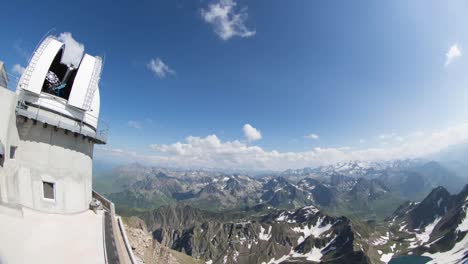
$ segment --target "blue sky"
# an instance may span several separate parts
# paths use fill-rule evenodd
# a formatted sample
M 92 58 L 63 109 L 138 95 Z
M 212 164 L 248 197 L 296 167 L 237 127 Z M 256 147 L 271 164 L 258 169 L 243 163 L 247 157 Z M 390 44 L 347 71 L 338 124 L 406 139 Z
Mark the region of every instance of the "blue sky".
M 111 128 L 108 146 L 97 149 L 96 159 L 138 160 L 168 166 L 243 167 L 257 169 L 309 166 L 348 159 L 395 158 L 409 151 L 412 157 L 465 141 L 464 137 L 446 133 L 463 134 L 468 117 L 468 78 L 465 51 L 468 47 L 468 1 L 456 1 L 275 1 L 271 0 L 247 1 L 166 1 L 79 1 L 10 1 L 2 7 L 3 21 L 0 59 L 5 61 L 11 73 L 15 64 L 26 65 L 27 58 L 42 37 L 52 28 L 54 33 L 71 32 L 76 40 L 84 44 L 87 53 L 105 56 L 104 72 L 100 83 L 102 112 L 101 117 Z M 441 139 L 436 136 L 444 136 L 443 144 L 427 146 L 427 142 Z M 247 136 L 243 128 L 246 124 L 250 125 Z

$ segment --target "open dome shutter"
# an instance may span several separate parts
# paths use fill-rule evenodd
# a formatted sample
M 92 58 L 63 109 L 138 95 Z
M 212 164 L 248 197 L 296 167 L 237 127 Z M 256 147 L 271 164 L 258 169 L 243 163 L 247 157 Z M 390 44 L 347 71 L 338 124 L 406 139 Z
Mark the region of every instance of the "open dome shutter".
M 86 111 L 90 109 L 94 94 L 97 89 L 100 77 L 102 65 L 102 61 L 99 57 L 95 57 L 85 54 L 81 62 L 73 84 L 71 90 L 70 96 L 68 100 L 68 104 Z
M 51 37 L 47 37 L 39 46 L 33 55 L 30 62 L 21 77 L 19 84 L 19 88 L 38 94 L 40 94 L 43 85 L 48 71 L 54 59 L 59 51 L 63 48 L 64 44 L 57 40 Z

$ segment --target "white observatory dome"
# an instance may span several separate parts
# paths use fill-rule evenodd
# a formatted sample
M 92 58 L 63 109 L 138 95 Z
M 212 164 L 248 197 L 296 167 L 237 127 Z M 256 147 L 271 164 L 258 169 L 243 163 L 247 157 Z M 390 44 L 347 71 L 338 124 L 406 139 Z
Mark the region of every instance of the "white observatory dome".
M 53 36 L 48 36 L 38 47 L 32 57 L 19 82 L 17 89 L 20 99 L 26 106 L 30 106 L 46 110 L 57 115 L 53 118 L 49 113 L 48 118 L 55 119 L 60 118 L 61 122 L 73 126 L 76 122 L 80 122 L 80 130 L 87 136 L 92 136 L 93 132 L 97 133 L 100 107 L 99 87 L 98 86 L 102 69 L 102 58 L 81 53 L 76 60 L 78 65 L 67 64 L 63 63 L 71 60 L 63 60 L 68 56 L 66 44 L 62 42 Z M 54 122 L 54 120 L 49 120 L 49 122 Z

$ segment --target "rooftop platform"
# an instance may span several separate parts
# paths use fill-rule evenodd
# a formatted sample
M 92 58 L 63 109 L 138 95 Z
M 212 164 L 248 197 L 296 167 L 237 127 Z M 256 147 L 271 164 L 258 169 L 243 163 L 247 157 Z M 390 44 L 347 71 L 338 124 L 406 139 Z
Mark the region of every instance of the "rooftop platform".
M 35 211 L 25 208 L 20 209 L 0 208 L 0 263 L 72 263 L 106 263 L 104 244 L 104 213 L 99 211 L 97 215 L 91 210 L 79 214 L 69 215 L 48 214 Z
M 93 198 L 101 204 L 92 210 L 76 214 L 53 214 L 40 212 L 18 205 L 0 204 L 0 264 L 5 263 L 11 264 L 22 263 L 50 264 L 75 263 L 137 264 L 136 259 L 133 254 L 131 246 L 128 240 L 124 226 L 120 217 L 115 214 L 114 204 L 93 190 Z

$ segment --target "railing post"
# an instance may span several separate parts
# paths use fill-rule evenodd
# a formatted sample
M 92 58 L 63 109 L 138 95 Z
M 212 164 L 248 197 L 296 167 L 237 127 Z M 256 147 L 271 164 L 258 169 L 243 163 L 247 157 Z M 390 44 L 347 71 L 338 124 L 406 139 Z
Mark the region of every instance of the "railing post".
M 36 120 L 38 120 L 39 112 L 41 108 L 41 104 L 38 104 L 38 106 L 36 116 Z

